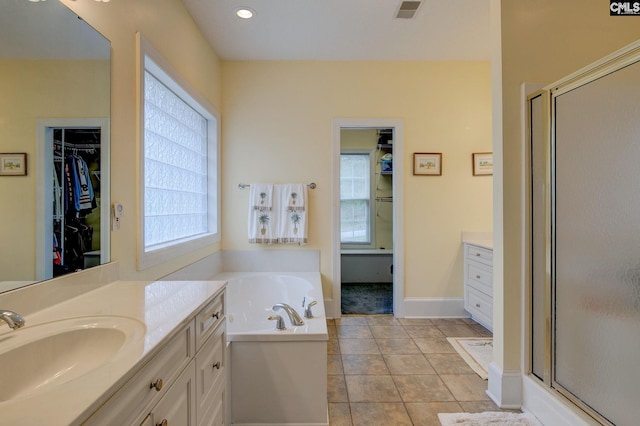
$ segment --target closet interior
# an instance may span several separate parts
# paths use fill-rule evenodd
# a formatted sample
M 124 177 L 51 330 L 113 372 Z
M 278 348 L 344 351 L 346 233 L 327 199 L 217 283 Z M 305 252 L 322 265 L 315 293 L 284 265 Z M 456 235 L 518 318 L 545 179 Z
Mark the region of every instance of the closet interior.
M 53 128 L 53 254 L 53 277 L 95 266 L 100 263 L 100 201 L 101 187 L 100 182 L 101 164 L 101 129 L 97 127 L 85 128 Z

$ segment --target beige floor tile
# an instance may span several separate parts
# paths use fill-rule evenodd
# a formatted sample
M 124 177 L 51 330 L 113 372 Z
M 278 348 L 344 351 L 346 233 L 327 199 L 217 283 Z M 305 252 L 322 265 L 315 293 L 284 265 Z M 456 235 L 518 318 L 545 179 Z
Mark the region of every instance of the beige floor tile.
M 328 403 L 329 418 L 329 422 L 331 426 L 352 426 L 350 407 L 348 403 Z
M 342 360 L 343 370 L 345 375 L 386 375 L 390 374 L 382 355 L 378 354 L 346 354 L 342 356 Z
M 413 425 L 405 408 L 403 403 L 351 403 L 351 410 L 354 426 L 409 426 Z
M 455 349 L 450 345 L 448 341 L 444 338 L 434 337 L 436 338 L 415 338 L 413 339 L 416 345 L 417 345 L 421 352 L 426 354 L 433 353 L 456 353 Z
M 328 402 L 349 402 L 348 398 L 346 385 L 344 376 L 340 375 L 333 375 L 331 376 L 327 376 L 327 396 Z
M 486 393 L 488 382 L 482 379 L 476 374 L 463 374 L 459 375 L 440 375 L 440 377 L 455 397 L 457 401 L 477 401 L 490 400 Z
M 338 318 L 334 320 L 336 325 L 367 325 L 367 317 L 361 316 L 343 316 L 340 318 Z
M 477 323 L 469 326 L 477 333 L 479 337 L 492 337 L 492 332 L 487 329 L 483 326 Z
M 415 375 L 426 374 L 437 374 L 423 354 L 398 354 L 396 355 L 384 355 L 384 359 L 391 374 L 396 375 L 417 374 Z
M 436 353 L 425 355 L 428 360 L 438 374 L 476 374 L 463 359 L 457 354 L 449 354 Z
M 337 325 L 338 338 L 343 339 L 369 339 L 373 337 L 369 326 L 365 325 Z
M 430 325 L 405 325 L 404 328 L 407 333 L 411 338 L 434 337 L 446 337 L 436 326 Z
M 371 325 L 370 328 L 374 338 L 379 339 L 385 339 L 383 338 L 392 339 L 408 339 L 409 335 L 405 331 L 404 327 L 400 326 L 377 326 Z
M 381 353 L 374 339 L 339 339 L 340 349 L 341 354 L 379 354 Z
M 373 326 L 399 326 L 401 325 L 399 321 L 391 315 L 373 315 L 366 318 L 368 325 Z
M 351 403 L 356 402 L 400 402 L 402 401 L 394 383 L 390 375 L 347 375 L 345 379 L 349 400 Z
M 327 375 L 344 375 L 341 356 L 338 354 L 327 354 Z
M 437 375 L 394 375 L 393 379 L 404 402 L 436 402 L 455 401 L 454 397 L 445 384 Z
M 333 339 L 337 339 L 337 329 L 335 325 L 328 325 L 327 328 L 328 337 L 330 340 Z
M 423 318 L 399 318 L 397 319 L 403 326 L 410 325 L 434 325 L 431 319 Z
M 467 318 L 433 318 L 432 321 L 434 325 L 439 326 L 445 326 L 461 324 L 467 324 Z
M 327 353 L 330 354 L 340 354 L 339 340 L 335 339 L 329 339 L 327 343 Z
M 382 354 L 419 354 L 420 350 L 413 341 L 412 339 L 376 339 L 376 342 L 378 345 Z
M 468 325 L 464 324 L 455 324 L 451 325 L 436 325 L 444 335 L 448 337 L 478 337 L 478 333 L 472 328 Z
M 326 322 L 327 326 L 331 326 L 335 325 L 335 320 L 333 319 L 326 319 Z
M 406 408 L 414 425 L 427 426 L 440 426 L 440 422 L 437 415 L 439 413 L 454 413 L 463 412 L 462 407 L 456 402 L 428 402 L 426 403 L 406 403 Z

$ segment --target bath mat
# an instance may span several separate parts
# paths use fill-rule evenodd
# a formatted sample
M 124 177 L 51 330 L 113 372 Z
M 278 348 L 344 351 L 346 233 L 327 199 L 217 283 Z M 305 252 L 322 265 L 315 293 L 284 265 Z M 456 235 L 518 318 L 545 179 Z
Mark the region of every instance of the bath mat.
M 481 413 L 439 413 L 438 417 L 442 426 L 542 426 L 533 415 L 526 413 L 498 412 L 485 412 Z
M 341 283 L 341 306 L 342 314 L 393 314 L 393 283 Z
M 448 337 L 447 339 L 458 353 L 467 363 L 482 379 L 487 380 L 488 378 L 488 367 L 493 358 L 493 345 L 492 338 L 470 338 Z

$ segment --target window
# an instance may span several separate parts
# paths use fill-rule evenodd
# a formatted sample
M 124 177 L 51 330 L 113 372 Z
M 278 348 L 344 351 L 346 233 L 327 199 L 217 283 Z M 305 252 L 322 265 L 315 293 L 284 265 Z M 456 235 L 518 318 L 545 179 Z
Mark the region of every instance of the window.
M 370 245 L 374 241 L 373 234 L 372 195 L 371 178 L 373 169 L 371 152 L 342 152 L 340 158 L 340 191 L 341 243 L 349 245 Z
M 218 207 L 217 203 L 218 183 L 218 113 L 189 88 L 144 40 L 140 38 L 141 55 L 144 65 L 141 77 L 141 130 L 141 216 L 139 269 L 142 269 L 218 241 Z

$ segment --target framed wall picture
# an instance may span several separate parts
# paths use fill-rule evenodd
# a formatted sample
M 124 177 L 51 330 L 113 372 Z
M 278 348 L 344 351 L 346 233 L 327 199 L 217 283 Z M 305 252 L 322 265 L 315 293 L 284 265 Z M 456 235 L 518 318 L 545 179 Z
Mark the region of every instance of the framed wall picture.
M 27 153 L 0 153 L 0 176 L 22 176 L 27 175 Z
M 413 175 L 427 175 L 438 176 L 442 175 L 442 153 L 414 153 L 414 164 Z
M 485 152 L 481 153 L 472 153 L 473 175 L 476 176 L 489 175 L 493 175 L 493 156 L 492 152 Z

